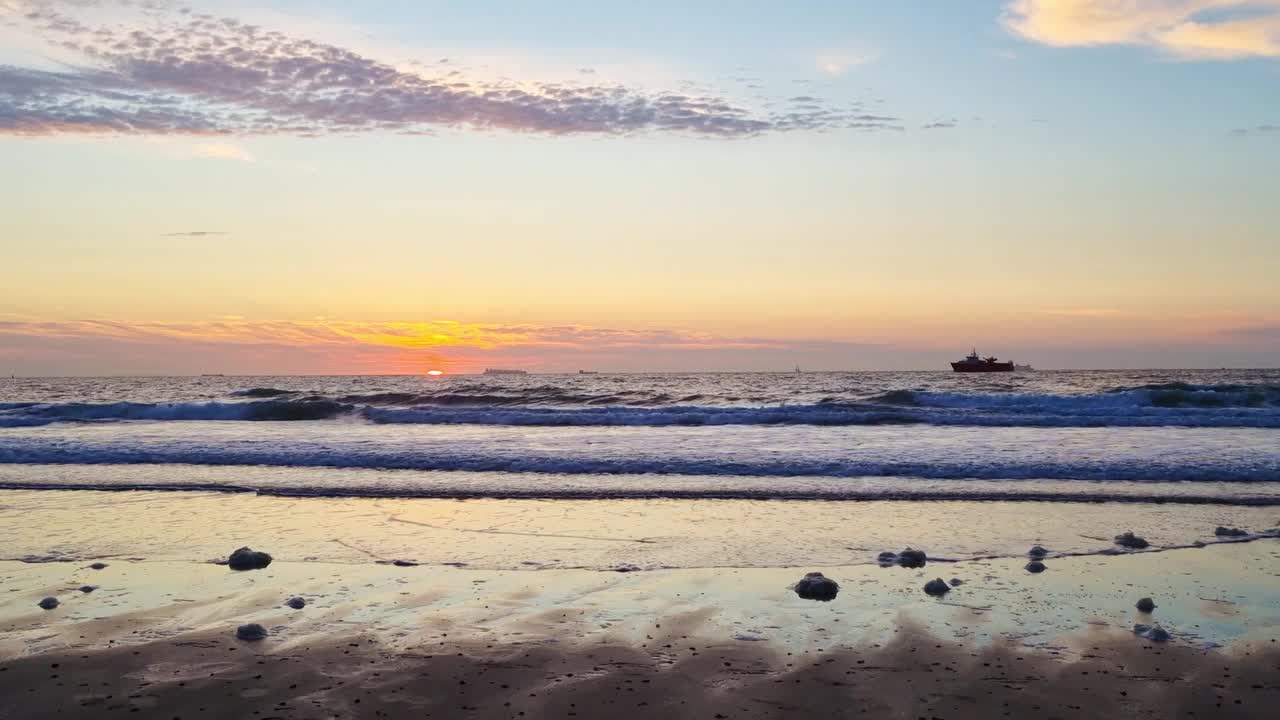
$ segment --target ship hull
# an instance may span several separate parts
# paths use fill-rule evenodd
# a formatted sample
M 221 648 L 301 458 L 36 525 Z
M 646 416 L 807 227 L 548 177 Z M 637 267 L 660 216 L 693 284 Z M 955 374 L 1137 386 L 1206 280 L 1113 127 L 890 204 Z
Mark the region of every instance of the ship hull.
M 1014 372 L 1014 365 L 1012 362 L 976 363 L 952 362 L 951 365 L 955 372 L 970 373 L 1009 372 Z

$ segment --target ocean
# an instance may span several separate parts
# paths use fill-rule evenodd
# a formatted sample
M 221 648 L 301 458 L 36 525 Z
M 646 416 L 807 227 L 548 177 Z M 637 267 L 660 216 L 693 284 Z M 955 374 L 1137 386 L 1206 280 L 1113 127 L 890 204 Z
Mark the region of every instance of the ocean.
M 455 376 L 9 378 L 0 380 L 0 487 L 28 489 L 155 489 L 313 496 L 465 498 L 727 498 L 1170 502 L 1262 506 L 1280 504 L 1280 370 L 1043 371 L 980 375 L 939 372 L 750 373 Z

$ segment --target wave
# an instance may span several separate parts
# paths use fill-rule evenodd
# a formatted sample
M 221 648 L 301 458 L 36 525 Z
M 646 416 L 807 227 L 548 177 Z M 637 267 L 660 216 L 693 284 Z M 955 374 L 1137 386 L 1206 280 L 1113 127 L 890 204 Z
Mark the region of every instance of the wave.
M 1280 466 L 1273 460 L 1242 459 L 1207 462 L 1166 462 L 1147 457 L 1119 459 L 1021 458 L 972 456 L 946 457 L 926 461 L 852 458 L 838 456 L 784 457 L 768 454 L 751 457 L 632 454 L 609 456 L 566 451 L 559 452 L 519 447 L 484 447 L 469 449 L 447 445 L 383 445 L 361 441 L 334 443 L 300 440 L 284 443 L 242 441 L 214 442 L 198 439 L 158 442 L 119 439 L 107 442 L 80 442 L 58 438 L 0 436 L 0 464 L 85 465 L 171 465 L 294 467 L 451 471 L 575 475 L 650 475 L 831 478 L 904 477 L 940 480 L 1040 480 L 1173 482 L 1268 483 L 1280 481 Z
M 453 424 L 551 426 L 801 425 L 844 426 L 898 424 L 1010 427 L 1201 427 L 1280 428 L 1280 385 L 1196 384 L 1177 382 L 1118 388 L 1090 394 L 1061 394 L 1018 392 L 958 392 L 899 389 L 859 398 L 822 397 L 819 402 L 758 404 L 761 399 L 705 393 L 669 394 L 653 390 L 617 389 L 607 393 L 586 393 L 555 386 L 446 388 L 431 392 L 387 392 L 321 395 L 260 386 L 236 391 L 231 394 L 245 400 L 155 403 L 126 402 L 104 403 L 0 403 L 0 428 L 38 426 L 58 422 L 102 422 L 140 420 L 286 421 L 325 420 L 351 415 L 378 424 Z
M 106 403 L 66 403 L 30 405 L 19 408 L 0 410 L 0 427 L 24 427 L 45 425 L 57 422 L 99 422 L 128 420 L 181 421 L 211 420 L 216 421 L 250 420 L 295 421 L 329 419 L 352 411 L 354 407 L 331 400 L 266 400 L 249 402 L 143 403 L 128 402 Z
M 287 486 L 224 483 L 154 483 L 143 481 L 90 482 L 51 482 L 0 480 L 0 490 L 119 491 L 198 492 L 237 493 L 284 497 L 476 499 L 486 498 L 511 499 L 582 500 L 613 499 L 619 500 L 652 499 L 842 501 L 936 501 L 1062 503 L 1099 503 L 1210 505 L 1253 507 L 1280 507 L 1280 496 L 1263 494 L 1253 495 L 1135 493 L 1113 494 L 1099 493 L 1090 495 L 1072 492 L 1003 490 L 952 491 L 932 489 L 859 489 L 829 488 L 821 490 L 803 487 L 765 488 L 706 487 L 692 488 L 644 486 L 635 488 L 619 487 L 582 488 L 578 487 L 454 486 L 417 486 L 401 483 L 372 486 L 335 486 L 296 484 Z M 1266 530 L 1243 540 L 1276 537 L 1280 530 Z M 1219 542 L 1241 542 L 1234 539 Z

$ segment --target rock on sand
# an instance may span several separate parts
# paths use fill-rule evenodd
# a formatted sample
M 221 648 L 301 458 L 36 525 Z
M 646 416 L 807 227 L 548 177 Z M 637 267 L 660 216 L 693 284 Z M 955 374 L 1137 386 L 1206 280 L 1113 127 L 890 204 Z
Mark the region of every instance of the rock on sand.
M 1128 531 L 1119 535 L 1115 536 L 1114 540 L 1115 544 L 1126 548 L 1135 549 L 1144 549 L 1149 547 L 1148 541 L 1141 537 L 1135 535 L 1132 531 Z
M 1244 537 L 1250 535 L 1249 531 L 1238 528 L 1229 528 L 1220 526 L 1215 529 L 1215 536 L 1220 537 Z
M 58 607 L 60 603 L 57 598 L 51 597 L 46 597 L 39 601 L 38 606 L 45 610 L 51 610 Z
M 1039 560 L 1032 560 L 1024 566 L 1026 570 L 1031 573 L 1036 574 L 1044 572 L 1048 568 L 1045 564 Z
M 1029 549 L 1028 556 L 1034 559 L 1041 559 L 1047 556 L 1048 550 L 1042 546 L 1036 545 Z
M 806 574 L 794 587 L 796 594 L 803 599 L 826 601 L 832 600 L 838 595 L 839 587 L 837 582 L 826 577 L 820 572 L 812 572 Z
M 1153 626 L 1142 624 L 1135 624 L 1133 631 L 1138 636 L 1145 638 L 1154 642 L 1164 642 L 1170 640 L 1170 634 L 1157 624 Z
M 306 600 L 300 597 L 292 597 L 286 601 L 286 605 L 294 609 L 303 609 L 306 605 Z
M 951 588 L 944 579 L 938 578 L 928 582 L 924 587 L 924 592 L 932 596 L 938 597 L 943 596 L 949 592 Z
M 248 641 L 256 641 L 264 639 L 268 636 L 268 632 L 262 625 L 255 623 L 241 625 L 237 628 L 236 635 L 237 639 Z
M 228 564 L 231 569 L 241 571 L 267 568 L 272 561 L 272 556 L 264 552 L 255 551 L 247 547 L 241 547 L 233 552 L 229 557 Z

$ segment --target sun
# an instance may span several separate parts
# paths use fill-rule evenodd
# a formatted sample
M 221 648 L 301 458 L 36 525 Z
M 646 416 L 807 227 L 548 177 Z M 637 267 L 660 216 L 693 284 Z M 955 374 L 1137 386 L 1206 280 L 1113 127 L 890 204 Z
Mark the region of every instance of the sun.
M 444 374 L 442 370 L 433 369 L 427 371 L 426 374 L 430 376 L 440 376 Z

